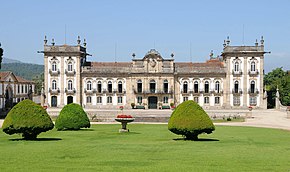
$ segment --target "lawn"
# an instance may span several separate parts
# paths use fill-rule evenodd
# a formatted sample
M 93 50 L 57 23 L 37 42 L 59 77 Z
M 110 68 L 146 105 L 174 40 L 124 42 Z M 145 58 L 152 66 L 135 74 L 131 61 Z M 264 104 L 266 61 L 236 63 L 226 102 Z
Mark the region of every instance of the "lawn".
M 79 131 L 59 131 L 53 130 L 39 135 L 40 141 L 27 141 L 19 140 L 20 136 L 16 135 L 10 136 L 0 131 L 0 146 L 1 150 L 0 161 L 0 171 L 177 171 L 286 171 L 290 171 L 290 132 L 282 130 L 246 127 L 237 127 L 217 126 L 215 132 L 210 135 L 201 135 L 202 141 L 185 141 L 181 139 L 183 137 L 170 133 L 167 129 L 167 125 L 161 125 L 129 124 L 130 133 L 118 133 L 119 125 L 95 125 L 90 129 L 86 129 Z

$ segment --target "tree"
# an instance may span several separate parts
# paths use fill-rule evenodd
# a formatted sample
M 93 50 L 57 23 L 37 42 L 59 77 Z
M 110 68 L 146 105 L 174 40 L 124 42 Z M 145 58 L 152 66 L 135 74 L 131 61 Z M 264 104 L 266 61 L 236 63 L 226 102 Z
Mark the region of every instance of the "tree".
M 41 94 L 42 84 L 44 81 L 44 73 L 41 73 L 41 74 L 34 77 L 33 80 L 35 84 L 35 92 L 38 96 L 39 95 Z
M 2 66 L 3 54 L 4 51 L 1 47 L 1 43 L 0 46 L 0 70 Z
M 272 108 L 275 107 L 275 102 L 276 92 L 277 86 L 279 90 L 280 100 L 283 105 L 288 106 L 290 105 L 290 76 L 287 71 L 283 71 L 282 66 L 281 68 L 277 68 L 266 74 L 264 78 L 264 84 L 266 85 L 266 89 L 268 96 L 268 108 Z
M 195 102 L 191 100 L 184 102 L 177 106 L 177 107 L 173 112 L 169 120 L 168 125 L 168 129 L 173 133 L 185 136 L 187 140 L 198 140 L 198 135 L 202 133 L 206 133 L 209 134 L 216 129 L 211 120 L 204 110 Z
M 32 140 L 36 139 L 38 134 L 39 135 L 41 132 L 45 132 L 49 130 L 53 129 L 54 125 L 51 119 L 45 110 L 39 105 L 28 99 L 27 99 L 20 102 L 12 108 L 5 118 L 2 128 L 5 133 L 10 135 L 19 133 L 22 134 L 23 138 L 27 140 Z
M 88 118 L 86 113 L 80 105 L 75 103 L 72 103 L 65 106 L 64 106 L 55 122 L 55 126 L 57 129 L 58 130 L 78 130 L 81 128 L 89 128 L 90 126 L 90 122 Z

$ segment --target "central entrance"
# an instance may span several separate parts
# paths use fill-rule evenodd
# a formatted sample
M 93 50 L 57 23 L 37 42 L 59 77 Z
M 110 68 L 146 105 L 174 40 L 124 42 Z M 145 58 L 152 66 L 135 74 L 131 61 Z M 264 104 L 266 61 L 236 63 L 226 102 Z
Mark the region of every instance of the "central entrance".
M 155 96 L 152 96 L 148 97 L 148 109 L 157 109 L 157 97 Z
M 67 99 L 67 104 L 73 103 L 73 97 L 72 96 L 68 96 Z

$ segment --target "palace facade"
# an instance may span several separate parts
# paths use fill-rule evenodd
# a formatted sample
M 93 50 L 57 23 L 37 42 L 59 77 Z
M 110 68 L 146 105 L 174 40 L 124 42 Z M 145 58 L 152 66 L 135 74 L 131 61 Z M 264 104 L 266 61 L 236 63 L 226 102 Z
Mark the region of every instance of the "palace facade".
M 85 58 L 89 55 L 86 51 L 86 41 L 81 46 L 81 41 L 78 37 L 77 45 L 55 45 L 55 43 L 48 45 L 45 37 L 44 44 L 44 49 L 45 75 L 45 81 L 43 93 L 44 97 L 43 104 L 49 107 L 61 107 L 72 102 L 80 104 L 84 107 L 89 108 L 116 108 L 123 105 L 126 108 L 130 108 L 133 102 L 137 108 L 155 109 L 158 108 L 168 108 L 172 102 L 176 105 L 187 100 L 193 100 L 199 103 L 203 108 L 210 109 L 246 108 L 250 106 L 258 108 L 267 108 L 267 97 L 263 90 L 264 62 L 264 41 L 261 37 L 260 44 L 256 41 L 255 46 L 231 46 L 229 39 L 225 40 L 223 45 L 224 47 L 221 56 L 213 57 L 212 53 L 207 61 L 203 63 L 181 62 L 175 62 L 174 58 L 174 54 L 167 58 L 163 57 L 158 51 L 152 49 L 142 58 L 136 58 L 134 53 L 131 62 L 88 62 Z

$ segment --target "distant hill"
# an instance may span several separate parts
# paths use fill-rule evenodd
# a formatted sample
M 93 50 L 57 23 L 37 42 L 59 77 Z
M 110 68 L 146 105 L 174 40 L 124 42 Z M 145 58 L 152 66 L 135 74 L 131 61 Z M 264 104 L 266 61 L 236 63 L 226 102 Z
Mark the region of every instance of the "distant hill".
M 3 64 L 12 63 L 24 63 L 18 60 L 11 59 L 7 58 L 3 58 L 2 64 L 3 62 Z
M 19 61 L 20 62 L 11 62 L 10 60 L 10 63 L 4 63 L 2 64 L 2 68 L 0 71 L 10 71 L 14 73 L 16 75 L 25 78 L 23 79 L 32 80 L 35 76 L 39 76 L 42 73 L 44 72 L 44 65 L 35 64 L 23 63 Z

